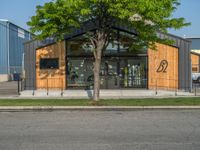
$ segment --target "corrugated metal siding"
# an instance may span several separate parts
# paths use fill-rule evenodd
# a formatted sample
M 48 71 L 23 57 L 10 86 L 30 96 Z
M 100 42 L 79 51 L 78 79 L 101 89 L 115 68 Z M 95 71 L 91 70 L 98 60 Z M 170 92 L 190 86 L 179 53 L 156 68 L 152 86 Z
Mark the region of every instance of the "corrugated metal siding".
M 30 36 L 29 33 L 15 25 L 11 23 L 10 22 L 9 29 L 9 37 L 10 41 L 9 46 L 9 55 L 10 69 L 10 73 L 21 73 L 22 71 L 22 65 L 24 49 L 24 45 L 23 45 L 25 42 L 30 40 Z M 19 32 L 19 30 L 20 28 L 20 31 L 24 31 L 23 32 Z
M 25 77 L 25 85 L 24 85 L 26 90 L 34 90 L 34 88 L 36 84 L 35 81 L 36 83 L 36 67 L 35 69 L 36 63 L 36 48 L 38 48 L 41 44 L 41 42 L 37 41 L 31 41 L 24 44 L 25 49 L 24 52 L 24 61 Z
M 8 74 L 8 41 L 9 43 L 8 38 L 8 22 L 0 21 L 0 74 Z

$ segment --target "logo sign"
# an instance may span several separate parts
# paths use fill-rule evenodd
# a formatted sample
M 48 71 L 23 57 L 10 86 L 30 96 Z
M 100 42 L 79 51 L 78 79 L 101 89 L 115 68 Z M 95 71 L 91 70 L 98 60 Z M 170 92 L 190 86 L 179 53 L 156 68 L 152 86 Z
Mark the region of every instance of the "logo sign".
M 162 60 L 160 63 L 160 64 L 157 70 L 158 73 L 162 73 L 160 72 L 166 73 L 166 71 L 168 67 L 168 61 L 166 60 Z

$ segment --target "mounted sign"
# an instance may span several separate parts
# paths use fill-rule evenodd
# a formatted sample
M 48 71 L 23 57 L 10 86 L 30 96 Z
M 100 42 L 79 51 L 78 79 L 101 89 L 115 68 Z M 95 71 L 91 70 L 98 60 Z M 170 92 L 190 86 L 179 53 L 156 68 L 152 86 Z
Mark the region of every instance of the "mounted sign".
M 168 71 L 166 71 L 168 67 L 168 61 L 166 60 L 162 60 L 160 63 L 159 68 L 158 66 L 157 72 L 160 73 L 161 72 L 166 73 Z

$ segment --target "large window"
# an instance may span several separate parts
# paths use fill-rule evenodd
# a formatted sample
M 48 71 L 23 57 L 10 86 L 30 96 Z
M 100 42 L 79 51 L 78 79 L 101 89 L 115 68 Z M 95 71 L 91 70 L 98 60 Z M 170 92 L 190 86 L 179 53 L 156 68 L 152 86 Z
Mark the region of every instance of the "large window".
M 147 60 L 146 57 L 136 57 L 130 58 L 131 57 L 121 60 L 120 67 L 120 75 L 119 73 L 120 79 L 120 86 L 126 88 L 143 88 L 147 87 L 147 63 L 146 65 Z
M 142 50 L 134 51 L 130 51 L 130 47 L 133 41 L 134 35 L 120 31 L 113 31 L 113 35 L 103 56 L 100 71 L 100 85 L 102 89 L 108 89 L 131 88 L 147 88 L 147 62 L 146 51 Z M 77 88 L 93 88 L 94 77 L 93 72 L 93 63 L 94 59 L 93 57 L 92 48 L 89 42 L 82 36 L 80 36 L 67 42 L 67 81 L 68 87 Z M 141 53 L 143 55 L 137 55 Z
M 86 58 L 80 57 L 82 58 L 68 58 L 67 69 L 67 79 L 68 87 L 79 88 L 91 88 L 91 87 L 93 83 L 93 64 L 91 60 Z
M 57 58 L 41 58 L 40 61 L 40 69 L 59 69 L 59 59 Z
M 101 67 L 100 72 L 100 85 L 102 89 L 109 89 L 130 88 L 146 88 L 147 86 L 147 72 L 146 57 L 124 57 L 122 58 L 108 57 L 102 59 Z M 90 58 L 86 58 L 82 57 L 76 58 L 72 57 L 74 58 L 68 58 L 67 71 L 67 79 L 68 87 L 77 88 L 93 88 L 94 77 L 93 74 L 93 60 Z
M 67 42 L 67 55 L 70 56 L 79 56 L 86 55 L 90 55 L 94 54 L 92 52 L 92 48 L 89 42 L 82 36 L 79 37 L 74 39 Z

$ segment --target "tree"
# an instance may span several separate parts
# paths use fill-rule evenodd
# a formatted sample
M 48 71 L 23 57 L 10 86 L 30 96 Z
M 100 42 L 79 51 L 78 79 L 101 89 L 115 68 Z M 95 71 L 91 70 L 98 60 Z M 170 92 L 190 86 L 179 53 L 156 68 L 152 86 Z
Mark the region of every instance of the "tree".
M 94 56 L 94 93 L 93 98 L 95 101 L 99 101 L 100 81 L 100 67 L 102 55 L 111 39 L 113 33 L 111 28 L 114 24 L 119 23 L 134 29 L 138 35 L 133 38 L 131 48 L 132 46 L 132 50 L 137 49 L 144 47 L 149 47 L 156 50 L 155 42 L 163 43 L 167 43 L 172 42 L 166 39 L 160 39 L 157 35 L 157 31 L 167 33 L 167 29 L 172 28 L 178 29 L 184 26 L 189 25 L 189 23 L 186 23 L 184 18 L 173 18 L 172 14 L 177 8 L 180 3 L 176 0 L 166 0 L 162 1 L 154 0 L 54 0 L 54 1 L 46 3 L 42 6 L 37 6 L 36 13 L 27 24 L 30 26 L 30 30 L 37 35 L 37 39 L 44 39 L 48 37 L 52 37 L 58 40 L 62 40 L 65 35 L 73 32 L 75 28 L 79 28 L 86 22 L 92 23 L 96 30 L 89 31 L 87 34 L 87 37 L 90 42 Z

